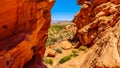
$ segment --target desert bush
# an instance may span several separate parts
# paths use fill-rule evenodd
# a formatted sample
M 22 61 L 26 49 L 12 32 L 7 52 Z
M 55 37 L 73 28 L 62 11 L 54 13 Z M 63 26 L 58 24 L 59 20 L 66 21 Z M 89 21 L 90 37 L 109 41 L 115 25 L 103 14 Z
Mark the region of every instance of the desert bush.
M 76 57 L 79 56 L 78 52 L 74 50 L 71 52 L 73 53 L 67 56 L 64 56 L 64 57 L 60 59 L 59 63 L 61 64 L 66 62 L 70 60 L 72 57 Z
M 72 53 L 79 53 L 75 50 L 72 50 Z
M 73 49 L 71 56 L 71 57 L 75 57 L 79 56 L 78 52 L 74 50 Z
M 53 63 L 52 59 L 48 58 L 47 58 L 43 60 L 45 61 L 44 62 L 47 64 L 48 64 L 52 65 Z
M 80 46 L 79 49 L 79 51 L 84 51 L 88 49 L 88 47 L 84 46 Z
M 67 56 L 63 57 L 62 59 L 60 59 L 59 63 L 61 64 L 66 62 L 71 59 L 71 56 Z
M 62 53 L 62 50 L 59 48 L 54 48 L 55 51 L 59 53 Z

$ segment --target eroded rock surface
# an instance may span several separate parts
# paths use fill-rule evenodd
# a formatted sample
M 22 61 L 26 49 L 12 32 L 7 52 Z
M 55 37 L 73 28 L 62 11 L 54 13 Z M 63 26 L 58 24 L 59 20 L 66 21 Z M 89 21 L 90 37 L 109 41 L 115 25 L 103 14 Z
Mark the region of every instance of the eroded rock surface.
M 82 6 L 81 10 L 75 17 L 74 22 L 77 24 L 78 32 L 76 36 L 77 37 L 79 38 L 80 42 L 81 45 L 92 46 L 86 53 L 78 57 L 76 62 L 79 62 L 76 64 L 68 64 L 68 66 L 75 66 L 79 64 L 80 65 L 75 68 L 120 68 L 120 35 L 120 1 L 118 0 L 78 0 L 78 4 L 81 4 Z M 67 62 L 65 65 L 67 66 Z M 71 67 L 69 68 L 73 68 L 75 67 Z M 73 62 L 72 60 L 71 63 Z M 62 68 L 62 66 L 60 67 Z
M 82 6 L 80 12 L 77 13 L 74 19 L 74 21 L 77 25 L 78 30 L 77 37 L 79 37 L 80 42 L 82 45 L 86 45 L 90 46 L 97 41 L 96 39 L 98 38 L 99 40 L 99 36 L 105 36 L 100 34 L 105 33 L 105 29 L 106 30 L 110 28 L 114 27 L 114 25 L 118 22 L 120 18 L 119 19 L 120 15 L 120 1 L 114 0 L 78 0 L 78 4 L 81 4 Z
M 36 68 L 45 68 L 44 64 L 42 63 L 42 59 L 41 59 L 44 53 L 45 49 L 45 45 L 47 37 L 48 28 L 50 27 L 51 15 L 50 11 L 54 3 L 54 0 L 0 0 L 0 36 L 0 68 Z

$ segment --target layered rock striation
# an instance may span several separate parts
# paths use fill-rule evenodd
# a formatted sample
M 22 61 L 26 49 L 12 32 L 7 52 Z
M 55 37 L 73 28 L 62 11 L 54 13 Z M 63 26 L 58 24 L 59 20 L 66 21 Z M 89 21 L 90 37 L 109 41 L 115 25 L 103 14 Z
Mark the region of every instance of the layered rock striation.
M 0 5 L 0 68 L 43 68 L 45 67 L 43 63 L 42 64 L 42 59 L 45 49 L 45 45 L 47 37 L 48 28 L 50 27 L 51 15 L 50 11 L 54 3 L 54 0 L 1 0 L 0 3 L 1 7 Z

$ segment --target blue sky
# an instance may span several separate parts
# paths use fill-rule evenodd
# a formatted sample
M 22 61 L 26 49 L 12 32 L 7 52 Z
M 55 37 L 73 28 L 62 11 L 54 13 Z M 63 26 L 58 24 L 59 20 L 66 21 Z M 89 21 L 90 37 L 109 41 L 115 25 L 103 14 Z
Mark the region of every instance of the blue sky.
M 52 11 L 52 20 L 60 20 L 58 21 L 65 20 L 72 20 L 74 17 L 75 13 L 77 13 L 80 9 L 80 5 L 77 5 L 77 0 L 56 0 L 55 5 L 53 7 L 51 13 Z

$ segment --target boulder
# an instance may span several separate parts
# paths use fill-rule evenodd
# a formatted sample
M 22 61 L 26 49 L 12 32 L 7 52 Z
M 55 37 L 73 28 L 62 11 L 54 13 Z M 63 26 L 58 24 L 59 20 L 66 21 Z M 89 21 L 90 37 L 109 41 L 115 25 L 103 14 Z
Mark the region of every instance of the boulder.
M 72 44 L 68 41 L 65 41 L 61 42 L 61 48 L 66 49 L 64 50 L 69 49 L 72 47 Z
M 47 52 L 47 57 L 55 57 L 56 53 L 56 51 L 52 49 L 48 49 Z

